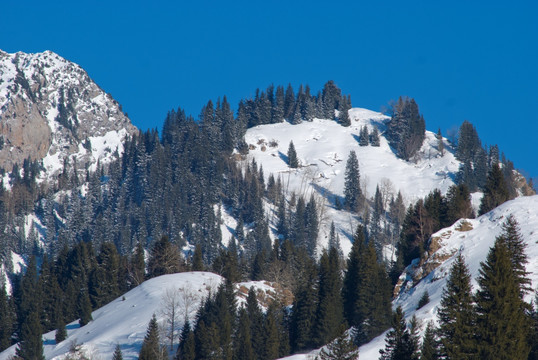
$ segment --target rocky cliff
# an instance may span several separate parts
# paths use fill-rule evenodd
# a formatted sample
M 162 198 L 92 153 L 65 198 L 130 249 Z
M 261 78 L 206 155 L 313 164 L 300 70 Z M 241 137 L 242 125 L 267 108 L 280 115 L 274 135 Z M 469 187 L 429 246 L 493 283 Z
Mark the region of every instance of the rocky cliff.
M 55 176 L 61 169 L 66 158 L 72 163 L 76 161 L 78 170 L 96 165 L 97 161 L 107 162 L 116 150 L 122 151 L 121 143 L 124 138 L 133 134 L 137 131 L 116 101 L 91 80 L 87 73 L 79 66 L 49 51 L 33 54 L 20 53 L 9 54 L 0 50 L 0 166 L 9 172 L 16 163 L 21 164 L 26 158 L 41 161 L 45 170 L 42 176 L 46 178 Z

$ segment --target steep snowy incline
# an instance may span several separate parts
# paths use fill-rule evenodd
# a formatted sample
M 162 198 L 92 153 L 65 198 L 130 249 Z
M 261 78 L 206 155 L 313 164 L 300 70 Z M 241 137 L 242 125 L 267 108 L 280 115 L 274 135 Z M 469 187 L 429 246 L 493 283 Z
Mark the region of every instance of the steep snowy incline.
M 427 132 L 425 141 L 415 160 L 408 162 L 396 157 L 383 134 L 386 128 L 386 123 L 390 118 L 380 113 L 355 107 L 349 111 L 352 122 L 350 127 L 343 127 L 334 121 L 317 119 L 295 125 L 286 122 L 268 125 L 261 125 L 247 130 L 245 138 L 250 149 L 248 161 L 255 159 L 258 165 L 263 167 L 263 171 L 266 178 L 272 173 L 276 178 L 280 177 L 285 190 L 303 195 L 308 199 L 311 193 L 319 194 L 324 200 L 326 219 L 334 219 L 337 230 L 349 237 L 353 232 L 355 219 L 350 213 L 334 210 L 334 202 L 336 197 L 343 201 L 346 162 L 352 149 L 356 152 L 359 163 L 361 185 L 365 190 L 368 198 L 374 197 L 376 186 L 385 187 L 394 196 L 400 190 L 407 205 L 425 196 L 437 187 L 444 194 L 453 183 L 460 164 L 454 157 L 452 145 L 444 138 L 445 153 L 441 155 L 437 148 L 438 141 L 434 133 Z M 370 134 L 375 127 L 380 131 L 380 146 L 359 146 L 359 133 L 362 126 L 367 126 Z M 287 154 L 290 141 L 293 141 L 301 166 L 296 169 L 289 168 L 287 162 Z M 324 242 L 330 225 L 322 222 L 320 233 L 321 246 L 326 246 Z M 345 253 L 350 247 L 350 242 L 341 244 Z

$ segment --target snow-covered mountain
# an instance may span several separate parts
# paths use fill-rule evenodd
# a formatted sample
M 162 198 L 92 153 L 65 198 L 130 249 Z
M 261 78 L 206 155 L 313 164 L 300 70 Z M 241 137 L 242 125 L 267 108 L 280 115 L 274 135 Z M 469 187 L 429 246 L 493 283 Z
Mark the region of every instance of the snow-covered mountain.
M 262 167 L 266 178 L 272 173 L 276 178 L 280 176 L 284 189 L 289 193 L 294 192 L 308 199 L 312 193 L 318 196 L 323 207 L 319 243 L 319 248 L 327 245 L 330 223 L 334 220 L 336 229 L 347 238 L 351 238 L 359 218 L 348 212 L 337 210 L 334 205 L 336 196 L 343 202 L 346 163 L 351 149 L 356 152 L 359 164 L 361 186 L 367 198 L 373 198 L 378 184 L 384 196 L 385 206 L 400 190 L 407 206 L 437 188 L 444 194 L 454 182 L 460 163 L 455 157 L 453 147 L 447 140 L 443 139 L 445 151 L 441 154 L 438 150 L 438 140 L 434 133 L 427 131 L 425 140 L 421 149 L 412 161 L 406 161 L 398 158 L 383 135 L 390 118 L 380 113 L 360 108 L 354 108 L 349 111 L 352 126 L 344 127 L 334 121 L 318 119 L 293 125 L 288 122 L 268 125 L 262 125 L 248 129 L 245 138 L 249 148 L 248 162 L 254 160 Z M 380 146 L 359 146 L 359 133 L 363 125 L 367 127 L 370 134 L 375 127 L 380 133 Z M 288 168 L 287 153 L 290 141 L 294 144 L 301 167 L 295 169 Z M 342 248 L 346 254 L 351 246 L 350 241 L 342 241 Z M 481 194 L 476 194 L 475 203 L 479 203 Z
M 111 160 L 115 151 L 122 152 L 122 140 L 137 131 L 115 100 L 92 81 L 86 72 L 79 66 L 50 51 L 33 54 L 21 53 L 9 54 L 0 50 L 0 166 L 10 172 L 15 163 L 21 165 L 26 158 L 41 161 L 46 171 L 42 175 L 42 179 L 53 177 L 63 168 L 64 161 L 67 157 L 72 164 L 76 157 L 78 170 L 94 165 L 100 160 L 103 164 Z

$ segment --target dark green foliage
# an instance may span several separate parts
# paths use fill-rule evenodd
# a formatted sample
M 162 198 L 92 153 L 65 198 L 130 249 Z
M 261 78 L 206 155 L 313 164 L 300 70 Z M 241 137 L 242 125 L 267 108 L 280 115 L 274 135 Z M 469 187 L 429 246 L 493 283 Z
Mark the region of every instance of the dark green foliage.
M 356 342 L 360 345 L 365 343 L 385 330 L 389 325 L 391 313 L 390 302 L 391 292 L 390 283 L 383 265 L 378 264 L 375 249 L 372 242 L 366 242 L 363 226 L 359 226 L 356 231 L 352 248 L 347 261 L 347 270 L 344 277 L 342 292 L 345 319 L 349 325 L 356 327 Z
M 425 122 L 423 117 L 419 113 L 419 109 L 414 99 L 404 98 L 400 97 L 393 107 L 393 114 L 387 126 L 386 136 L 391 146 L 395 151 L 397 156 L 408 161 L 415 155 L 422 145 L 425 137 Z
M 342 279 L 340 273 L 340 259 L 337 250 L 333 246 L 328 253 L 324 251 L 319 262 L 318 300 L 318 305 L 316 313 L 316 322 L 313 331 L 315 346 L 321 346 L 333 340 L 339 333 L 344 320 L 343 315 L 343 304 L 341 295 L 342 285 Z
M 372 131 L 370 135 L 370 145 L 374 147 L 379 147 L 380 145 L 380 141 L 378 128 L 374 126 Z
M 139 354 L 139 360 L 162 360 L 167 359 L 166 350 L 160 345 L 159 331 L 157 321 L 155 314 L 154 314 L 148 325 L 147 331 Z
M 343 126 L 348 128 L 351 124 L 351 120 L 348 112 L 351 108 L 351 101 L 349 95 L 346 99 L 345 95 L 344 97 L 342 97 L 340 101 L 338 110 L 339 110 L 338 122 Z
M 484 189 L 484 194 L 480 205 L 479 214 L 480 215 L 484 214 L 507 201 L 510 199 L 508 189 L 504 177 L 500 168 L 498 164 L 494 164 L 490 170 L 488 174 L 486 183 Z
M 89 293 L 93 308 L 96 309 L 108 303 L 119 296 L 119 256 L 115 245 L 108 242 L 103 242 L 100 252 L 97 258 L 97 265 L 90 275 L 89 288 Z
M 90 298 L 87 291 L 81 290 L 79 294 L 77 301 L 78 305 L 78 309 L 79 323 L 81 327 L 89 323 L 92 319 L 92 310 Z
M 180 338 L 180 341 L 175 358 L 177 360 L 195 360 L 196 356 L 195 338 L 188 319 L 187 319 L 183 327 Z
M 253 287 L 251 287 L 248 293 L 246 305 L 246 311 L 249 319 L 250 325 L 250 335 L 252 344 L 252 348 L 255 354 L 259 356 L 264 353 L 264 317 L 262 312 L 258 304 L 255 291 Z
M 534 299 L 533 308 L 530 314 L 531 327 L 530 332 L 530 342 L 531 348 L 528 359 L 531 360 L 538 360 L 538 291 L 535 291 L 535 295 Z
M 239 311 L 239 318 L 236 338 L 235 345 L 236 343 L 235 354 L 234 359 L 241 360 L 253 360 L 257 358 L 256 355 L 261 353 L 255 353 L 252 345 L 251 326 L 250 320 L 246 310 L 242 307 Z
M 57 329 L 55 333 L 55 338 L 56 344 L 58 344 L 63 341 L 67 338 L 67 331 L 65 322 L 61 319 L 59 319 L 57 325 Z
M 34 310 L 29 313 L 24 320 L 21 327 L 21 332 L 19 336 L 19 344 L 16 353 L 20 358 L 25 359 L 45 360 L 45 356 L 43 354 L 43 341 L 41 333 L 42 328 L 39 322 L 38 310 Z
M 427 291 L 424 291 L 424 292 L 418 303 L 417 309 L 419 309 L 428 304 L 430 300 L 429 295 Z
M 112 360 L 123 360 L 123 355 L 119 344 L 117 344 L 114 351 Z
M 144 281 L 145 277 L 146 267 L 144 253 L 144 249 L 141 243 L 142 242 L 138 242 L 134 254 L 132 257 L 130 267 L 130 278 L 134 285 L 136 286 L 140 284 Z
M 446 224 L 452 224 L 459 219 L 464 218 L 474 218 L 474 213 L 471 202 L 471 195 L 468 188 L 464 183 L 459 185 L 454 185 L 450 187 L 447 193 L 446 198 L 447 213 L 446 218 Z
M 339 336 L 320 351 L 319 356 L 315 359 L 326 360 L 355 360 L 359 359 L 359 350 L 358 348 L 349 337 L 349 335 L 341 327 Z
M 488 158 L 486 150 L 482 148 L 481 143 L 476 130 L 472 124 L 467 121 L 464 121 L 460 128 L 458 141 L 456 151 L 456 158 L 462 162 L 456 179 L 458 184 L 465 184 L 473 192 L 483 187 L 486 179 L 488 168 Z
M 392 329 L 387 334 L 385 340 L 386 344 L 384 349 L 380 350 L 380 360 L 418 360 L 418 346 L 416 341 L 406 323 L 404 314 L 400 306 L 398 307 L 395 312 L 392 319 Z
M 521 297 L 522 292 L 521 283 L 516 271 L 513 270 L 512 255 L 505 239 L 501 236 L 496 239 L 495 244 L 488 254 L 486 261 L 481 263 L 480 274 L 478 281 L 480 287 L 476 294 L 476 308 L 477 318 L 475 331 L 478 337 L 477 346 L 479 359 L 527 359 L 530 349 L 528 337 L 531 326 L 530 322 L 525 312 L 529 307 Z
M 369 144 L 369 136 L 368 129 L 366 126 L 362 126 L 359 133 L 359 145 L 362 146 L 368 146 Z
M 17 356 L 23 359 L 42 360 L 46 359 L 44 358 L 43 351 L 42 330 L 37 309 L 36 309 L 28 313 L 24 320 L 21 327 L 21 331 L 19 335 L 19 344 L 16 350 Z
M 339 105 L 342 99 L 341 91 L 331 79 L 324 86 L 322 92 L 322 96 L 323 118 L 330 119 L 335 119 L 335 109 L 339 109 L 340 107 Z
M 357 212 L 360 207 L 360 203 L 362 195 L 360 187 L 360 176 L 358 159 L 356 153 L 352 150 L 349 155 L 346 165 L 345 173 L 344 196 L 345 202 L 344 204 L 346 209 L 350 211 Z
M 443 293 L 438 312 L 439 325 L 438 334 L 440 338 L 440 353 L 445 356 L 451 359 L 466 359 L 476 354 L 475 346 L 475 326 L 476 324 L 473 305 L 473 301 L 471 285 L 471 277 L 462 255 L 458 255 L 450 271 L 446 286 Z
M 181 256 L 177 247 L 169 241 L 168 236 L 162 236 L 160 240 L 155 243 L 152 249 L 148 263 L 148 275 L 150 278 L 166 274 L 170 274 L 178 272 L 183 269 Z
M 299 164 L 296 151 L 294 146 L 293 141 L 290 141 L 287 153 L 288 161 L 288 166 L 291 168 L 298 168 L 299 166 Z
M 193 254 L 192 261 L 192 265 L 191 267 L 192 271 L 202 271 L 204 270 L 204 266 L 202 256 L 202 250 L 200 245 L 196 245 L 195 250 Z
M 465 120 L 460 127 L 456 150 L 456 158 L 464 163 L 472 162 L 478 152 L 482 149 L 481 142 L 477 133 L 476 129 L 469 121 Z
M 6 291 L 5 285 L 4 284 L 0 290 L 0 351 L 3 351 L 11 345 L 11 336 L 14 329 L 14 314 L 9 301 Z
M 281 354 L 280 349 L 282 341 L 287 341 L 281 335 L 283 332 L 288 330 L 284 328 L 282 313 L 277 302 L 275 300 L 269 304 L 265 318 L 263 332 L 264 335 L 263 356 L 260 357 L 267 360 L 277 359 Z
M 440 358 L 438 346 L 438 342 L 436 336 L 434 325 L 431 320 L 427 325 L 424 334 L 422 344 L 420 350 L 421 354 L 420 359 L 423 360 L 436 360 Z
M 290 337 L 292 348 L 294 352 L 310 349 L 314 346 L 313 331 L 316 320 L 316 314 L 318 299 L 318 295 L 314 286 L 316 276 L 314 268 L 304 269 L 305 281 L 299 284 L 299 288 L 296 294 L 293 306 L 293 310 L 290 328 Z

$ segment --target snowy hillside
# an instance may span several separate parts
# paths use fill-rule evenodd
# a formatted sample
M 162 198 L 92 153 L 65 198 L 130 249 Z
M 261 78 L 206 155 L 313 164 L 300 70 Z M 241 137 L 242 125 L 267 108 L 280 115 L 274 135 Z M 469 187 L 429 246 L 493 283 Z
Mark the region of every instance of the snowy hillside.
M 15 163 L 21 164 L 25 158 L 41 161 L 45 169 L 42 180 L 55 175 L 62 169 L 65 158 L 70 157 L 71 164 L 75 157 L 78 169 L 96 165 L 98 159 L 103 163 L 110 161 L 115 151 L 122 152 L 122 140 L 137 131 L 115 100 L 95 84 L 81 67 L 49 51 L 33 54 L 21 53 L 9 54 L 0 50 L 0 166 L 9 171 Z
M 508 202 L 476 219 L 462 219 L 452 226 L 441 230 L 431 237 L 440 240 L 441 247 L 434 253 L 430 255 L 429 259 L 444 259 L 437 268 L 428 273 L 422 274 L 423 279 L 413 286 L 411 282 L 393 302 L 393 309 L 400 305 L 405 313 L 408 320 L 415 314 L 422 323 L 424 329 L 428 321 L 436 319 L 437 313 L 443 290 L 446 284 L 449 271 L 457 255 L 461 253 L 464 257 L 472 277 L 473 290 L 478 289 L 476 280 L 479 274 L 480 263 L 485 260 L 489 250 L 493 245 L 496 237 L 502 232 L 502 224 L 509 215 L 513 215 L 519 224 L 521 234 L 527 246 L 526 253 L 529 260 L 527 267 L 534 290 L 538 285 L 538 196 L 518 198 Z M 378 359 L 380 349 L 385 347 L 385 333 L 360 348 L 360 359 Z M 426 290 L 429 294 L 430 302 L 417 311 L 418 302 Z M 402 276 L 409 278 L 416 274 L 417 269 L 411 265 Z M 292 356 L 287 358 L 297 360 L 308 359 L 309 354 Z M 526 301 L 532 300 L 532 294 L 528 294 Z
M 43 337 L 45 359 L 64 359 L 74 344 L 80 345 L 81 352 L 93 359 L 111 359 L 116 345 L 120 344 L 124 359 L 137 359 L 150 319 L 154 313 L 157 317 L 158 321 L 161 325 L 165 323 L 165 316 L 163 312 L 165 294 L 171 290 L 179 290 L 179 304 L 180 324 L 183 324 L 186 312 L 192 322 L 200 303 L 210 291 L 215 292 L 221 281 L 221 277 L 212 273 L 201 272 L 197 273 L 182 273 L 163 276 L 149 280 L 103 307 L 92 313 L 93 321 L 81 328 L 76 321 L 67 325 L 68 336 L 66 340 L 58 344 L 54 340 L 55 332 L 46 333 Z M 0 360 L 9 359 L 15 352 L 15 345 L 0 354 Z
M 386 123 L 390 118 L 380 113 L 355 107 L 348 112 L 352 122 L 350 127 L 343 127 L 334 121 L 317 119 L 295 125 L 284 123 L 257 126 L 248 130 L 245 137 L 250 149 L 249 160 L 253 158 L 263 170 L 266 177 L 272 173 L 276 178 L 280 177 L 285 190 L 309 197 L 312 192 L 323 197 L 327 218 L 334 219 L 337 230 L 349 236 L 353 233 L 356 222 L 355 218 L 348 213 L 334 210 L 334 201 L 336 196 L 343 198 L 346 162 L 351 150 L 355 150 L 359 162 L 361 186 L 365 189 L 368 198 L 373 198 L 377 185 L 384 186 L 395 196 L 400 190 L 407 205 L 425 196 L 437 187 L 444 194 L 453 183 L 459 167 L 459 161 L 455 159 L 451 145 L 444 139 L 445 150 L 443 157 L 437 149 L 437 139 L 432 132 L 426 132 L 426 139 L 415 161 L 408 162 L 396 157 L 383 134 L 386 128 Z M 359 133 L 362 126 L 367 126 L 370 134 L 375 126 L 380 132 L 380 146 L 359 146 Z M 290 169 L 287 164 L 287 153 L 290 141 L 293 141 L 301 166 L 297 169 Z M 321 223 L 320 240 L 322 246 L 327 246 L 323 239 L 327 235 L 330 223 Z M 343 250 L 347 253 L 350 247 L 349 243 L 342 243 Z

